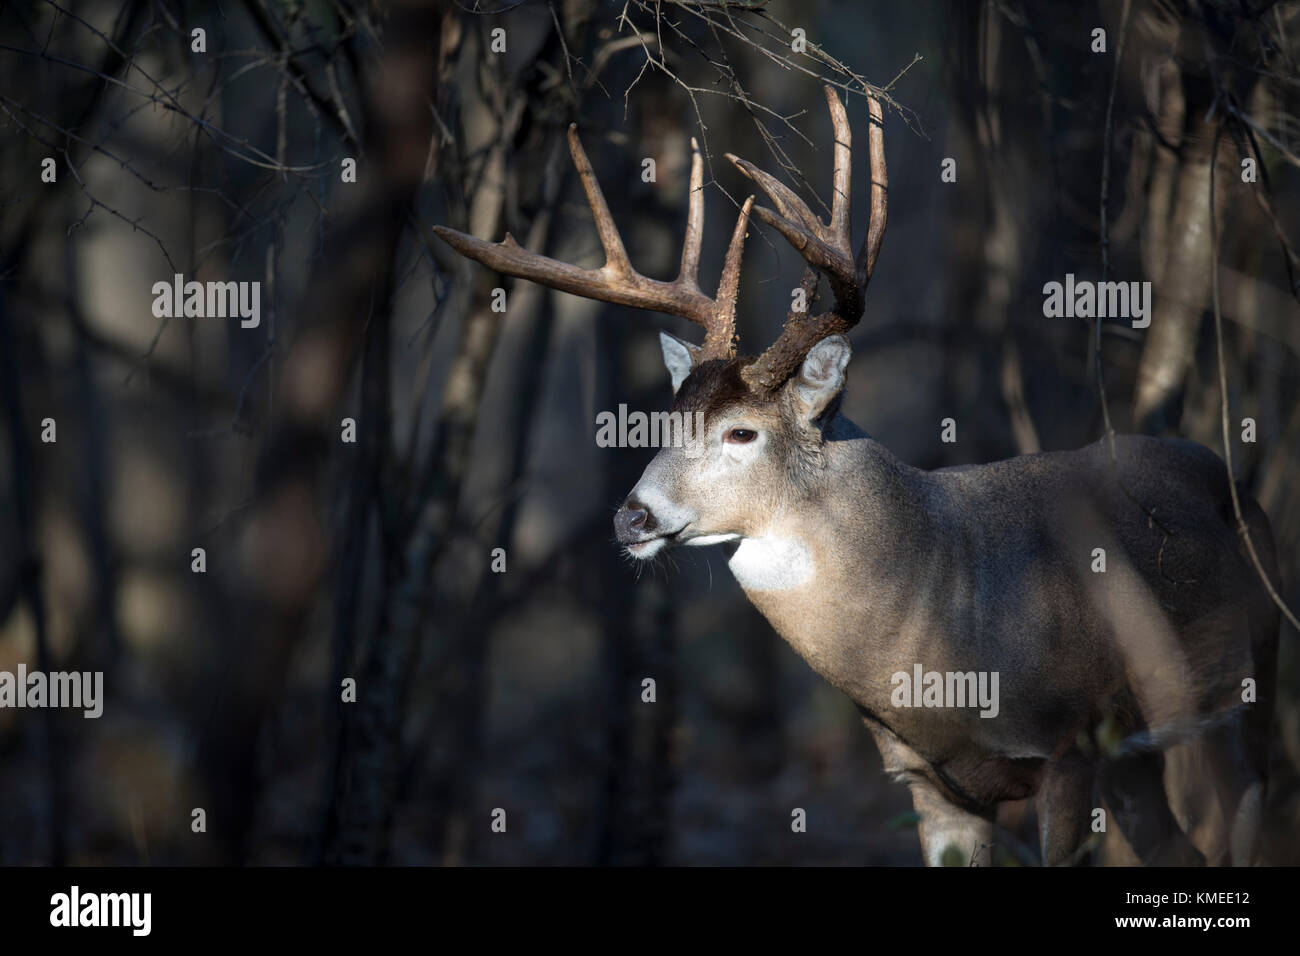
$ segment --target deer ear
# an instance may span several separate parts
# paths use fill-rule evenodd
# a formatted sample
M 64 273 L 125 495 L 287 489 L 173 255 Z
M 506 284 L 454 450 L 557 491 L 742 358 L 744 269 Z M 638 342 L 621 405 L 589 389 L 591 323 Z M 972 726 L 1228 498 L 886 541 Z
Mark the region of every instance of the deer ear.
M 695 346 L 664 331 L 660 331 L 660 338 L 664 361 L 671 377 L 673 392 L 677 392 L 681 385 L 690 374 L 696 357 L 700 351 L 700 347 Z
M 845 370 L 851 355 L 851 348 L 847 338 L 841 335 L 832 335 L 821 340 L 809 350 L 798 373 L 791 381 L 792 394 L 796 405 L 805 419 L 811 421 L 821 416 L 839 396 L 845 384 Z

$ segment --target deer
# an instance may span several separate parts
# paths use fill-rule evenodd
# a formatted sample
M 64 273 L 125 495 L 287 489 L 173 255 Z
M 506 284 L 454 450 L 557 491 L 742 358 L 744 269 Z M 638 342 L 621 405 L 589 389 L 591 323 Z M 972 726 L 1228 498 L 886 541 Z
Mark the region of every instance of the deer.
M 586 298 L 681 317 L 704 329 L 702 345 L 659 333 L 676 412 L 704 414 L 703 449 L 660 448 L 613 518 L 616 540 L 628 555 L 643 562 L 678 546 L 724 546 L 730 570 L 747 598 L 815 672 L 851 698 L 873 738 L 888 776 L 911 789 L 924 864 L 989 865 L 1009 836 L 997 808 L 1025 800 L 1037 811 L 1037 862 L 1051 866 L 1093 861 L 1100 831 L 1111 821 L 1142 865 L 1243 865 L 1258 861 L 1280 616 L 1244 547 L 1231 502 L 1230 476 L 1218 454 L 1187 439 L 1110 433 L 1083 449 L 1035 453 L 989 463 L 925 470 L 906 464 L 841 412 L 851 346 L 846 333 L 860 321 L 886 227 L 888 187 L 880 101 L 868 94 L 869 218 L 864 240 L 854 253 L 850 204 L 851 130 L 845 104 L 826 86 L 833 131 L 832 203 L 828 222 L 774 176 L 729 153 L 726 159 L 768 196 L 772 209 L 745 198 L 726 252 L 717 294 L 709 298 L 697 285 L 704 220 L 702 158 L 694 139 L 680 274 L 668 282 L 635 271 L 573 124 L 567 140 L 606 258 L 600 269 L 585 269 L 524 250 L 509 234 L 496 244 L 439 225 L 433 229 L 454 251 L 495 271 Z M 834 300 L 824 312 L 791 309 L 775 342 L 757 356 L 737 354 L 736 315 L 742 252 L 751 214 L 788 240 L 805 262 L 801 288 L 812 305 L 824 276 Z M 1239 491 L 1243 522 L 1270 580 L 1279 576 L 1268 517 L 1243 486 Z M 960 691 L 977 675 L 992 675 L 997 707 L 962 706 Z M 1166 755 L 1181 747 L 1184 773 L 1166 773 Z M 901 685 L 915 673 L 915 700 Z

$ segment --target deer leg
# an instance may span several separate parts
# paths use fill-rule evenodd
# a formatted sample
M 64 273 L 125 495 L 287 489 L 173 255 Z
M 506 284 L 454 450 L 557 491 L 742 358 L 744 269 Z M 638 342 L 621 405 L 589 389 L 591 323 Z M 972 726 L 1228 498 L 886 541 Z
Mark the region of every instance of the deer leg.
M 1233 813 L 1230 834 L 1230 863 L 1234 866 L 1258 865 L 1260 854 L 1259 838 L 1264 808 L 1264 782 L 1255 778 L 1243 791 Z
M 987 866 L 991 864 L 991 852 L 994 840 L 994 805 L 975 813 L 965 810 L 946 798 L 926 776 L 924 759 L 871 714 L 863 710 L 864 723 L 872 735 L 880 752 L 885 770 L 895 779 L 907 781 L 918 818 L 918 828 L 925 865 Z
M 1124 836 L 1143 865 L 1164 866 L 1204 865 L 1205 859 L 1180 827 L 1168 803 L 1163 778 L 1164 756 L 1158 752 L 1139 752 L 1104 761 L 1100 771 L 1101 790 L 1115 820 Z
M 1263 782 L 1255 771 L 1247 754 L 1239 721 L 1229 726 L 1216 728 L 1206 736 L 1219 805 L 1222 812 L 1223 833 L 1212 857 L 1216 864 L 1238 866 L 1253 865 L 1259 852 L 1258 840 L 1263 807 Z
M 1036 803 L 1041 854 L 1044 866 L 1074 865 L 1082 862 L 1087 853 L 1093 814 L 1096 804 L 1096 787 L 1097 769 L 1095 763 L 1076 751 L 1072 751 L 1047 765 L 1037 794 Z
M 957 865 L 962 866 L 990 866 L 994 835 L 993 808 L 977 813 L 970 812 L 954 804 L 941 794 L 927 779 L 912 779 L 909 783 L 915 809 L 919 819 L 919 832 L 925 864 L 931 866 Z

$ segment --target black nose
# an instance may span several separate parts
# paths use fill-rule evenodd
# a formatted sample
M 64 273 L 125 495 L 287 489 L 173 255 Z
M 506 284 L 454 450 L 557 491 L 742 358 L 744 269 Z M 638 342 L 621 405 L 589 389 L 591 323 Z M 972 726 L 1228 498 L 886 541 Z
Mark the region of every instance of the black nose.
M 650 515 L 647 509 L 637 501 L 630 499 L 615 513 L 614 524 L 617 538 L 624 543 L 639 540 L 645 532 L 651 528 L 652 524 Z

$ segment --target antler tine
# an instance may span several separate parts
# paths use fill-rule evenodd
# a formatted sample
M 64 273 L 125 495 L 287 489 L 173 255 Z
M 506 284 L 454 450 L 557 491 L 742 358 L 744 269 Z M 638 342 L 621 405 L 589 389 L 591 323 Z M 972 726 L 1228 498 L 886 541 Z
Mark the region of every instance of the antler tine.
M 857 261 L 857 270 L 864 286 L 873 272 L 883 240 L 888 214 L 888 180 L 883 143 L 883 114 L 881 105 L 875 97 L 869 97 L 869 160 L 872 184 L 870 217 L 867 235 Z
M 688 215 L 678 279 L 680 283 L 689 283 L 698 289 L 698 272 L 704 220 L 703 185 L 703 160 L 696 140 L 693 136 L 690 141 L 692 153 L 688 192 Z
M 725 157 L 739 168 L 742 173 L 760 186 L 776 208 L 776 212 L 760 206 L 755 210 L 765 222 L 779 229 L 784 225 L 792 230 L 786 237 L 794 241 L 793 236 L 806 232 L 813 232 L 820 225 L 815 215 L 801 199 L 790 189 L 774 177 L 749 162 L 728 152 Z
M 851 187 L 851 154 L 852 138 L 851 129 L 846 110 L 838 95 L 831 86 L 825 85 L 824 91 L 832 117 L 834 142 L 832 211 L 830 229 L 839 248 L 850 249 L 852 242 Z
M 727 252 L 717 298 L 710 298 L 698 290 L 698 271 L 704 224 L 703 165 L 697 143 L 693 140 L 687 222 L 679 275 L 671 283 L 647 278 L 634 270 L 574 124 L 567 132 L 571 154 L 591 209 L 607 261 L 600 269 L 586 269 L 523 250 L 508 232 L 501 243 L 490 243 L 446 227 L 434 226 L 434 232 L 462 255 L 504 273 L 587 298 L 680 316 L 702 326 L 707 334 L 698 359 L 734 357 L 735 351 L 735 308 L 744 239 L 753 197 L 748 198 L 740 213 Z
M 702 357 L 733 358 L 736 353 L 735 311 L 738 294 L 743 245 L 754 200 L 752 194 L 744 201 L 734 229 L 725 258 L 717 296 L 717 322 L 707 331 Z
M 852 248 L 851 195 L 851 131 L 846 109 L 832 86 L 823 87 L 831 115 L 834 135 L 833 197 L 829 224 L 816 217 L 802 200 L 773 177 L 744 160 L 728 155 L 741 172 L 760 185 L 777 208 L 775 212 L 760 206 L 754 210 L 763 221 L 777 229 L 795 247 L 809 265 L 827 276 L 835 296 L 835 308 L 815 316 L 790 312 L 778 340 L 741 373 L 748 383 L 761 391 L 774 391 L 798 369 L 809 349 L 823 337 L 848 331 L 862 317 L 865 290 L 880 250 L 887 218 L 887 177 L 883 146 L 883 113 L 878 99 L 868 95 L 870 124 L 868 143 L 872 182 L 869 224 L 866 239 L 855 258 Z M 807 292 L 816 273 L 805 272 L 803 286 Z
M 570 123 L 567 135 L 571 155 L 589 204 L 606 257 L 605 269 L 624 276 L 634 274 L 618 229 L 613 219 L 598 181 L 578 135 L 576 123 Z

